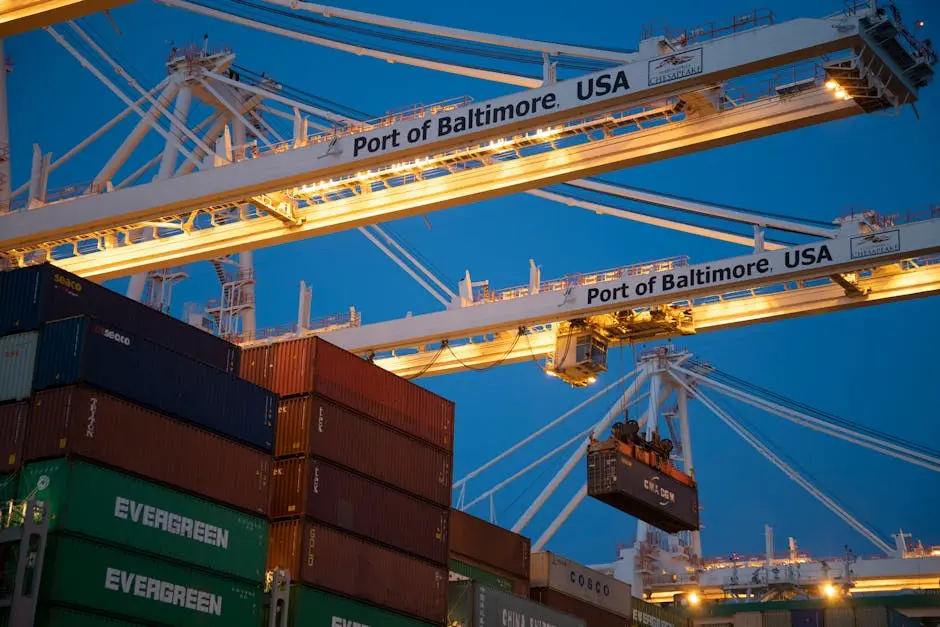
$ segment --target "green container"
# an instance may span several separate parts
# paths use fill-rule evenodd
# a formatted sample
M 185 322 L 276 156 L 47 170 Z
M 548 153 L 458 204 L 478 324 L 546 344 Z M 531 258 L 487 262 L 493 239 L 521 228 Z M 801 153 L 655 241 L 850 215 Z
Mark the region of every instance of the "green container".
M 510 580 L 480 568 L 465 563 L 457 560 L 451 559 L 449 562 L 449 569 L 452 581 L 469 580 L 476 581 L 503 591 L 513 593 L 513 584 Z
M 264 518 L 248 515 L 181 492 L 84 462 L 69 462 L 66 458 L 29 464 L 22 470 L 19 491 L 20 498 L 34 497 L 48 504 L 51 531 L 61 530 L 96 538 L 261 583 L 264 579 L 269 524 Z
M 127 620 L 172 627 L 256 627 L 260 624 L 263 602 L 262 586 L 249 584 L 230 578 L 212 574 L 185 566 L 68 535 L 57 535 L 49 538 L 40 588 L 40 602 L 73 607 L 122 617 Z
M 111 617 L 87 613 L 65 608 L 51 607 L 40 607 L 37 612 L 34 627 L 140 627 L 142 623 L 136 623 Z
M 368 627 L 428 627 L 429 623 L 421 622 L 395 613 L 338 596 L 316 589 L 298 585 L 291 589 L 288 626 L 293 627 L 324 627 L 345 626 Z

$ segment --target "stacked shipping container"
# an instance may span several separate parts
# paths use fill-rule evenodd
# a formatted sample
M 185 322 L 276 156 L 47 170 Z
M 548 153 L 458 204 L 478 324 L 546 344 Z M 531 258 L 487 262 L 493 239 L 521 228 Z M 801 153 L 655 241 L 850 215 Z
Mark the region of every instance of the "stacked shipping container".
M 450 518 L 450 556 L 453 563 L 451 570 L 451 580 L 471 579 L 492 586 L 493 580 L 487 581 L 488 576 L 510 582 L 510 591 L 519 596 L 529 597 L 530 539 L 459 510 L 452 510 Z
M 237 377 L 240 349 L 222 340 L 48 264 L 0 274 L 0 360 L 0 474 L 19 471 L 19 477 L 2 485 L 8 497 L 18 483 L 18 498 L 41 502 L 50 532 L 40 584 L 37 625 L 148 624 L 257 625 L 260 619 L 268 532 L 267 513 L 277 395 Z
M 531 556 L 531 599 L 555 609 L 580 617 L 591 627 L 629 627 L 632 622 L 632 600 L 631 585 L 550 552 L 538 552 Z
M 335 619 L 372 624 L 408 625 L 421 621 L 440 624 L 445 618 L 454 421 L 454 404 L 315 337 L 247 348 L 241 356 L 241 376 L 280 395 L 271 490 L 271 536 L 267 567 L 289 569 L 292 580 L 302 582 L 292 593 L 291 623 L 299 624 L 297 616 L 310 617 L 310 625 L 331 625 Z

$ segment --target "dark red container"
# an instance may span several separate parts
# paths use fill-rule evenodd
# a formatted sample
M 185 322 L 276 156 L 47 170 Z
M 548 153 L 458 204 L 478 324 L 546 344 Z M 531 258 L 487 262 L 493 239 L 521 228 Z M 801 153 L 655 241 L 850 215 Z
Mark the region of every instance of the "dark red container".
M 365 360 L 316 337 L 276 343 L 273 391 L 283 396 L 316 393 L 417 437 L 449 452 L 453 450 L 454 410 L 453 403 Z
M 451 510 L 450 541 L 450 549 L 457 559 L 463 556 L 484 565 L 489 565 L 513 575 L 528 580 L 530 575 L 530 539 L 458 510 Z
M 23 456 L 26 461 L 72 455 L 96 461 L 164 483 L 252 513 L 267 514 L 268 509 L 271 456 L 260 451 L 84 386 L 71 386 L 40 392 L 33 398 Z
M 278 412 L 275 446 L 275 456 L 308 454 L 332 461 L 448 508 L 451 502 L 452 468 L 452 455 L 415 438 L 328 400 L 312 395 L 280 400 Z
M 543 588 L 532 588 L 530 598 L 534 601 L 548 607 L 583 619 L 589 627 L 631 627 L 632 620 L 608 612 L 594 605 L 589 604 L 551 589 Z
M 442 565 L 448 563 L 448 542 L 449 508 L 432 504 L 326 461 L 314 458 L 293 458 L 274 462 L 274 470 L 271 486 L 270 518 L 302 515 L 344 530 L 379 542 Z
M 294 520 L 271 523 L 269 536 L 268 569 L 279 568 L 289 569 L 293 580 L 299 580 L 310 585 L 388 608 L 419 619 L 441 624 L 446 619 L 448 573 L 447 569 L 317 523 Z
M 274 390 L 274 345 L 269 344 L 242 349 L 239 370 L 239 377 L 269 390 Z
M 12 473 L 19 469 L 22 463 L 22 451 L 25 437 L 26 421 L 29 405 L 27 401 L 15 403 L 0 405 L 0 474 Z

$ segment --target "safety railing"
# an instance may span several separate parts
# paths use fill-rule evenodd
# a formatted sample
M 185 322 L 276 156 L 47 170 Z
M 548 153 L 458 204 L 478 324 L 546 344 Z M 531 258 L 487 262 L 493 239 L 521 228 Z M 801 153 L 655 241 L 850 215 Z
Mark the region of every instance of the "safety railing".
M 808 61 L 777 69 L 773 73 L 754 77 L 747 77 L 739 81 L 732 81 L 724 85 L 723 97 L 731 106 L 735 106 L 771 97 L 782 96 L 808 88 L 822 85 L 825 78 L 825 70 L 821 65 L 813 61 Z
M 659 36 L 663 37 L 671 43 L 682 47 L 722 37 L 758 27 L 772 24 L 774 18 L 773 13 L 770 9 L 763 8 L 736 15 L 729 20 L 719 20 L 711 21 L 693 28 L 677 29 L 672 27 L 665 21 L 652 22 L 643 27 L 641 34 L 641 39 L 648 39 Z
M 233 341 L 240 344 L 302 337 L 319 333 L 347 328 L 359 327 L 361 323 L 361 313 L 353 309 L 351 311 L 329 315 L 320 318 L 312 319 L 307 327 L 302 328 L 295 322 L 258 329 L 253 333 L 241 333 L 234 337 Z
M 688 265 L 689 257 L 683 255 L 652 261 L 639 263 L 591 273 L 568 274 L 561 278 L 539 282 L 539 293 L 563 291 L 573 286 L 588 285 L 656 272 L 674 269 Z M 495 302 L 528 296 L 530 292 L 528 285 L 524 285 L 497 290 L 493 290 L 483 287 L 474 289 L 474 302 Z
M 909 224 L 932 219 L 940 218 L 940 204 L 932 204 L 891 214 L 882 214 L 872 209 L 855 205 L 850 206 L 842 213 L 842 218 L 856 218 L 869 217 L 873 219 L 876 226 L 889 227 L 904 224 Z

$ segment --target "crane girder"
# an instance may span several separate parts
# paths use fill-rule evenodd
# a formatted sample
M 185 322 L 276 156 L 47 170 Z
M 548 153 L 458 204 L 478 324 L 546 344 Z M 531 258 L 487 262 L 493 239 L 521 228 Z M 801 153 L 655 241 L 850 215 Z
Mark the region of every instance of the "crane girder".
M 638 59 L 614 68 L 484 102 L 440 109 L 426 108 L 403 115 L 310 137 L 298 147 L 282 147 L 252 158 L 168 180 L 56 202 L 32 210 L 0 215 L 0 247 L 17 264 L 25 263 L 19 251 L 149 221 L 156 221 L 261 195 L 290 190 L 395 164 L 442 154 L 459 147 L 470 147 L 607 112 L 627 111 L 641 105 L 714 88 L 723 81 L 843 50 L 867 50 L 869 55 L 882 52 L 862 35 L 873 21 L 888 19 L 868 12 L 821 19 L 799 19 L 766 26 L 675 49 L 659 37 L 642 41 Z M 402 208 L 401 196 L 422 196 L 421 191 L 404 185 L 402 193 L 363 194 L 374 206 L 355 210 L 336 203 L 314 207 L 285 226 L 282 219 L 254 220 L 236 236 L 203 242 L 209 251 L 179 243 L 175 247 L 191 249 L 185 254 L 168 251 L 172 258 L 126 255 L 123 268 L 109 272 L 77 262 L 74 272 L 103 278 L 263 246 L 444 207 L 560 181 L 862 113 L 858 103 L 825 98 L 817 88 L 804 102 L 820 99 L 815 105 L 787 110 L 783 103 L 800 101 L 779 96 L 768 106 L 780 105 L 767 121 L 736 118 L 746 107 L 736 107 L 711 115 L 701 106 L 702 116 L 690 116 L 689 123 L 725 126 L 691 141 L 649 140 L 638 155 L 634 136 L 612 147 L 603 159 L 583 167 L 575 154 L 549 153 L 553 174 L 469 193 L 455 193 L 447 189 L 458 182 L 450 178 L 418 207 Z M 893 102 L 914 102 L 918 91 L 903 73 L 890 76 Z M 391 201 L 402 209 L 397 216 L 380 208 Z M 515 170 L 536 169 L 534 162 L 508 166 Z M 146 252 L 140 243 L 127 247 Z M 233 224 L 219 229 L 231 232 Z M 596 149 L 603 142 L 590 142 Z
M 586 285 L 575 285 L 562 292 L 548 292 L 335 331 L 328 335 L 329 341 L 358 354 L 382 352 L 449 341 L 448 352 L 456 350 L 453 343 L 463 338 L 476 337 L 507 330 L 546 325 L 571 320 L 667 305 L 691 309 L 695 332 L 751 324 L 762 321 L 934 294 L 938 288 L 936 265 L 921 268 L 904 260 L 925 258 L 940 253 L 940 217 L 936 217 L 870 232 L 861 222 L 844 221 L 838 237 L 783 249 L 680 267 Z M 829 279 L 834 273 L 856 273 L 856 286 L 865 291 L 865 295 L 847 294 L 843 286 Z M 514 349 L 527 355 L 528 341 L 516 339 Z M 677 325 L 675 334 L 691 332 L 690 327 Z M 810 286 L 811 282 L 826 281 L 825 289 Z M 738 296 L 721 298 L 722 294 Z

